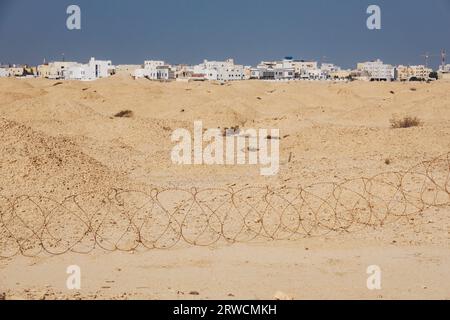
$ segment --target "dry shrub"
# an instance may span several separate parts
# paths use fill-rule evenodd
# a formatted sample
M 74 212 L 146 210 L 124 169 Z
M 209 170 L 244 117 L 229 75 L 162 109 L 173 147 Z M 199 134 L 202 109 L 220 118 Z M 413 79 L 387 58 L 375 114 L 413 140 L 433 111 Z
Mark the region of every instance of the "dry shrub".
M 401 128 L 404 128 L 417 127 L 422 125 L 424 123 L 417 117 L 406 116 L 401 119 L 396 118 L 390 119 L 391 127 L 395 129 Z
M 129 110 L 123 110 L 114 115 L 114 117 L 119 117 L 123 118 L 121 117 L 129 118 L 133 116 L 133 111 Z

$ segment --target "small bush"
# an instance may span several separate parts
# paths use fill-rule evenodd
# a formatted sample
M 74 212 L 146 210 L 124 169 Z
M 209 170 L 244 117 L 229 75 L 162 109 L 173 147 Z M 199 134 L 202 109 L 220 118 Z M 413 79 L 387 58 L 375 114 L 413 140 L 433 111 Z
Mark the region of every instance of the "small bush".
M 133 112 L 130 110 L 124 110 L 122 111 L 121 111 L 114 115 L 114 117 L 122 117 L 129 118 L 133 116 Z
M 392 128 L 396 129 L 400 128 L 404 128 L 417 127 L 422 125 L 423 124 L 421 120 L 417 117 L 413 117 L 407 116 L 402 119 L 398 119 L 394 118 L 390 120 L 391 126 Z

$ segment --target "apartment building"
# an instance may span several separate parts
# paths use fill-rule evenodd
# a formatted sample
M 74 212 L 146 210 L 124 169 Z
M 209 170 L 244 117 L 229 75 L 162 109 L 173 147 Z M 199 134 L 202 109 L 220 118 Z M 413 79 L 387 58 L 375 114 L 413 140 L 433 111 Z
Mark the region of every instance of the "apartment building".
M 371 81 L 391 81 L 395 79 L 395 68 L 391 65 L 385 64 L 380 60 L 378 59 L 374 61 L 365 62 L 357 64 L 357 70 L 363 72 L 367 72 Z
M 396 74 L 396 80 L 403 81 L 408 81 L 412 79 L 426 80 L 429 79 L 430 73 L 434 72 L 433 71 L 432 69 L 428 68 L 423 65 L 411 66 L 407 66 L 401 65 L 397 67 Z

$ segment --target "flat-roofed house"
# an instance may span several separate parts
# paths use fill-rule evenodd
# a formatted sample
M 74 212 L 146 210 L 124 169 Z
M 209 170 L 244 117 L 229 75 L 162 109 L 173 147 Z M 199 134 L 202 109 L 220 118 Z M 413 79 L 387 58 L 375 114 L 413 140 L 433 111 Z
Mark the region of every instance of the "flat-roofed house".
M 193 73 L 199 75 L 203 74 L 207 80 L 230 81 L 243 80 L 245 76 L 244 73 L 244 65 L 237 65 L 234 63 L 234 59 L 228 59 L 224 61 L 212 61 L 204 60 L 201 64 L 194 66 Z
M 110 60 L 96 60 L 95 58 L 91 58 L 87 64 L 74 63 L 69 67 L 63 71 L 63 78 L 67 80 L 77 80 L 90 81 L 108 77 L 115 73 L 115 68 Z

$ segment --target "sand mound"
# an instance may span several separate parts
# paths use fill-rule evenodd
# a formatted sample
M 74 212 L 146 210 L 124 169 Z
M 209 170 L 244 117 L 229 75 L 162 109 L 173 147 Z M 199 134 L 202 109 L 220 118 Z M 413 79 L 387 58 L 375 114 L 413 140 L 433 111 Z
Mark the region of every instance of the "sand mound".
M 0 131 L 2 135 L 0 142 L 0 175 L 2 182 L 0 187 L 3 195 L 14 194 L 32 194 L 38 191 L 51 194 L 53 196 L 66 196 L 74 192 L 81 192 L 85 189 L 100 188 L 115 183 L 117 175 L 97 161 L 86 155 L 68 138 L 55 138 L 33 130 L 28 127 L 0 117 Z

